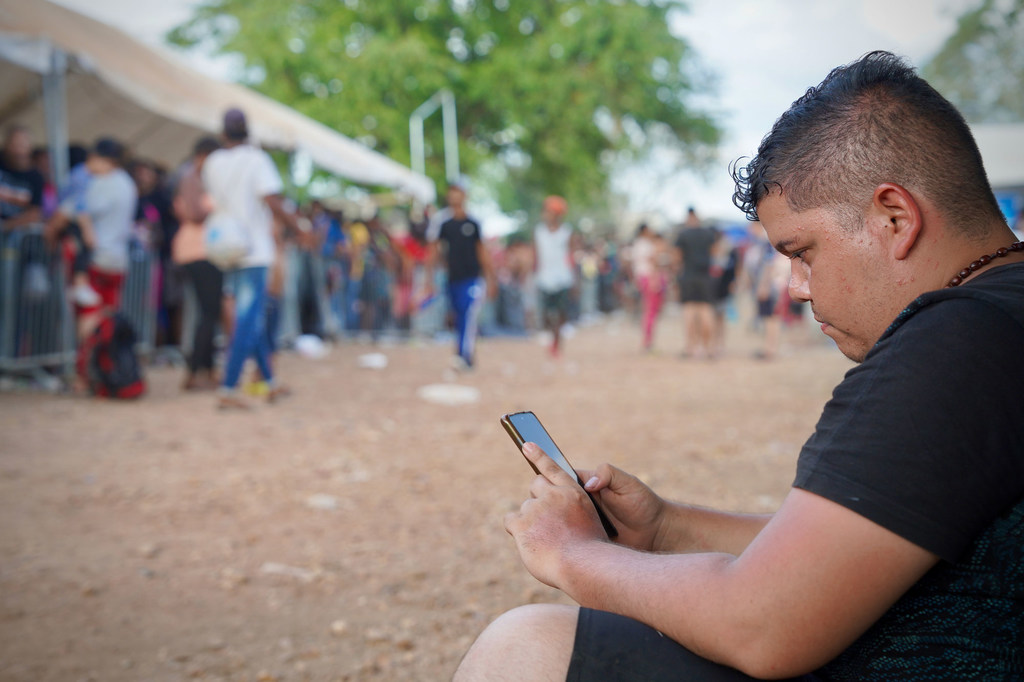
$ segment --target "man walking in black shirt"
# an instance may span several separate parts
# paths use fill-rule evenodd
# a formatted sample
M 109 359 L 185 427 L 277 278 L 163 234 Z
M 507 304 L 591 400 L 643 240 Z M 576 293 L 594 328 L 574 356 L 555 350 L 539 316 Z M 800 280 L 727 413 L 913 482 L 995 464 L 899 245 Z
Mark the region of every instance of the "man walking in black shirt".
M 457 184 L 451 184 L 446 195 L 447 207 L 436 214 L 428 228 L 427 237 L 430 247 L 426 275 L 428 295 L 433 292 L 433 272 L 443 242 L 448 273 L 448 290 L 449 302 L 454 315 L 456 338 L 456 354 L 454 360 L 458 369 L 468 370 L 473 366 L 478 317 L 486 293 L 491 296 L 495 290 L 495 280 L 489 257 L 482 240 L 480 224 L 467 214 L 465 207 L 466 194 L 464 188 Z M 486 288 L 481 279 L 482 275 L 486 280 Z
M 677 237 L 675 245 L 679 255 L 680 267 L 679 288 L 682 307 L 685 338 L 683 357 L 712 357 L 715 353 L 714 335 L 715 329 L 715 318 L 714 303 L 717 299 L 715 281 L 711 273 L 713 250 L 721 235 L 711 228 L 703 226 L 695 210 L 691 207 Z

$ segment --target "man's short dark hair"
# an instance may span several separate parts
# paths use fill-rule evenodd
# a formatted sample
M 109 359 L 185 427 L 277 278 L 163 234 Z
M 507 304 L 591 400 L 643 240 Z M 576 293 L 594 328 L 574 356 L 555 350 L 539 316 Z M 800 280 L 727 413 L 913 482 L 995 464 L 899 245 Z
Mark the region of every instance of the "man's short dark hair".
M 762 141 L 755 157 L 742 167 L 737 161 L 730 169 L 737 187 L 732 200 L 751 220 L 758 220 L 757 203 L 777 189 L 794 211 L 826 207 L 845 217 L 862 216 L 877 185 L 889 181 L 921 194 L 935 204 L 953 225 L 967 235 L 979 236 L 993 216 L 1002 216 L 983 169 L 982 158 L 965 119 L 954 107 L 900 58 L 888 52 L 876 51 L 833 71 L 817 86 L 810 89 L 783 114 Z
M 193 150 L 193 156 L 207 155 L 220 148 L 220 142 L 216 137 L 210 136 L 203 136 L 198 139 L 195 144 Z
M 69 144 L 68 151 L 69 168 L 73 168 L 86 161 L 88 155 L 88 151 L 84 145 L 78 144 Z
M 107 137 L 97 139 L 92 152 L 97 156 L 108 159 L 118 164 L 122 164 L 124 153 L 124 148 L 122 144 L 113 138 Z

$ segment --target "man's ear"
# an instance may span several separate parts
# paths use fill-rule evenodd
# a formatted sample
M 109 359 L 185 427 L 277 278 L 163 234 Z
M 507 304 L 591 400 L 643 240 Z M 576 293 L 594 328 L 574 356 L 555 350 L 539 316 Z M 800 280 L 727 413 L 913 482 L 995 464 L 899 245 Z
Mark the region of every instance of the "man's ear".
M 923 225 L 923 214 L 920 206 L 910 191 L 900 185 L 893 183 L 883 183 L 877 186 L 872 197 L 872 210 L 879 219 L 884 221 L 884 232 L 889 241 L 891 251 L 894 258 L 901 261 L 908 256 L 921 233 Z

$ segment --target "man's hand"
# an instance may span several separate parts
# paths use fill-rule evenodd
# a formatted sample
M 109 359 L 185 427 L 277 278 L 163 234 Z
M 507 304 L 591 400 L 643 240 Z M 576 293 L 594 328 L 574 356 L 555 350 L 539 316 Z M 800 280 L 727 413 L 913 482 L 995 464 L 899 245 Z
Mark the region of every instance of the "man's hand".
M 55 248 L 59 241 L 61 235 L 68 222 L 67 217 L 59 210 L 45 223 L 42 234 L 45 244 L 51 249 Z
M 530 498 L 523 502 L 518 512 L 510 512 L 505 518 L 505 527 L 515 540 L 521 559 L 533 576 L 550 586 L 559 587 L 563 556 L 569 554 L 568 550 L 579 543 L 604 542 L 607 538 L 593 505 L 575 480 L 567 474 L 534 443 L 526 443 L 522 452 L 540 472 L 530 487 Z
M 438 243 L 434 241 L 427 244 L 424 266 L 422 292 L 420 302 L 425 301 L 436 295 L 435 278 L 435 268 L 440 256 L 439 251 Z
M 82 241 L 85 247 L 89 249 L 95 249 L 97 240 L 93 222 L 88 214 L 82 213 L 77 216 Z
M 585 481 L 586 490 L 595 496 L 618 530 L 617 542 L 636 549 L 647 551 L 657 551 L 659 536 L 667 503 L 637 478 L 609 464 L 601 464 L 595 472 L 579 470 L 580 478 Z
M 424 281 L 421 287 L 419 294 L 416 299 L 416 305 L 420 306 L 435 296 L 437 292 L 432 279 Z

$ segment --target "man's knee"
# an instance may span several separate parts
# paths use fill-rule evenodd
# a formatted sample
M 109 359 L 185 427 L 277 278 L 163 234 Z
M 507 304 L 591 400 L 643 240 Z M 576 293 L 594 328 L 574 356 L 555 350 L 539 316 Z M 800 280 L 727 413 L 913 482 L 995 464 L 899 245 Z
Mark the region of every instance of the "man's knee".
M 455 682 L 517 680 L 564 680 L 567 673 L 575 636 L 578 607 L 548 604 L 534 604 L 519 607 L 503 614 L 486 628 L 467 653 L 455 675 Z

